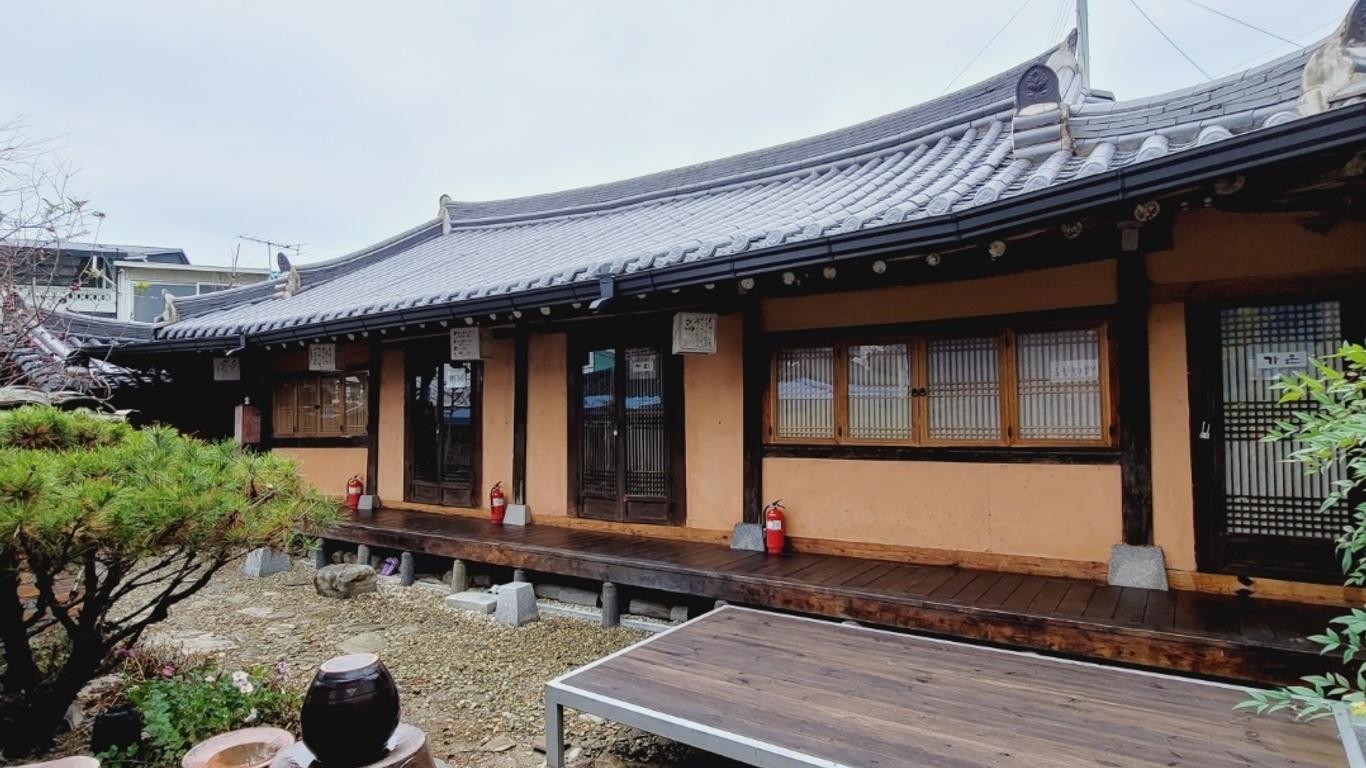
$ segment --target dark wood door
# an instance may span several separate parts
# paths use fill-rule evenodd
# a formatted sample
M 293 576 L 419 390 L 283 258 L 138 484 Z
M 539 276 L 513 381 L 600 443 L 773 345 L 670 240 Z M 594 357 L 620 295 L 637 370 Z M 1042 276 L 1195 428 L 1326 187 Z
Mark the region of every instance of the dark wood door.
M 574 480 L 573 501 L 579 516 L 612 521 L 659 524 L 679 522 L 682 509 L 681 456 L 681 364 L 658 343 L 588 343 L 577 346 L 570 361 L 573 398 L 571 405 L 571 474 Z
M 1323 509 L 1321 503 L 1341 473 L 1335 470 L 1308 476 L 1301 465 L 1289 460 L 1294 444 L 1262 440 L 1278 421 L 1293 421 L 1295 412 L 1314 407 L 1306 402 L 1280 403 L 1275 384 L 1285 374 L 1310 370 L 1309 359 L 1327 357 L 1339 349 L 1353 320 L 1345 312 L 1347 303 L 1333 297 L 1261 303 L 1224 304 L 1192 308 L 1191 368 L 1193 377 L 1192 425 L 1197 511 L 1198 556 L 1201 570 L 1236 574 L 1331 582 L 1343 579 L 1335 553 L 1335 539 L 1352 519 L 1346 503 Z
M 407 479 L 406 496 L 408 501 L 454 506 L 478 506 L 480 500 L 479 475 L 482 413 L 482 363 L 449 360 L 445 348 L 441 346 L 415 346 L 407 351 Z

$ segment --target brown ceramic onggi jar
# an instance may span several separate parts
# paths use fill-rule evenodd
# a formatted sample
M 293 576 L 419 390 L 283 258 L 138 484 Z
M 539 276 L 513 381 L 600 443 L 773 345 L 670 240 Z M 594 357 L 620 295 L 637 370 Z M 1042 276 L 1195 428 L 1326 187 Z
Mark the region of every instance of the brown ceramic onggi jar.
M 330 659 L 321 665 L 306 694 L 301 711 L 300 724 L 303 742 L 322 765 L 328 768 L 349 768 L 370 763 L 383 756 L 389 738 L 399 723 L 400 710 L 398 689 L 389 672 L 375 654 L 351 654 Z

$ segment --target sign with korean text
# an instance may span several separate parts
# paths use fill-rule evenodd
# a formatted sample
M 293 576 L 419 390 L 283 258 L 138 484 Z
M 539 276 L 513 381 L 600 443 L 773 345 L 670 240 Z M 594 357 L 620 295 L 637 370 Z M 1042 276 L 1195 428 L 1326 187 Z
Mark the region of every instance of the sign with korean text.
M 313 371 L 337 371 L 337 362 L 336 345 L 332 343 L 309 344 L 308 351 L 308 370 Z
M 450 329 L 450 359 L 454 361 L 467 360 L 478 360 L 490 353 L 490 335 L 488 330 L 477 327 L 467 327 Z
M 680 312 L 675 314 L 673 323 L 672 350 L 674 354 L 714 354 L 716 350 L 716 337 L 717 315 L 713 313 Z
M 222 357 L 213 359 L 213 381 L 241 381 L 241 362 L 240 358 L 234 357 Z
M 1284 351 L 1280 350 L 1259 350 L 1254 352 L 1254 363 L 1257 370 L 1282 372 L 1288 369 L 1303 369 L 1307 367 L 1309 362 L 1309 354 L 1303 350 Z
M 1050 360 L 1048 364 L 1049 378 L 1050 382 L 1081 382 L 1096 381 L 1098 377 L 1098 360 L 1094 358 Z

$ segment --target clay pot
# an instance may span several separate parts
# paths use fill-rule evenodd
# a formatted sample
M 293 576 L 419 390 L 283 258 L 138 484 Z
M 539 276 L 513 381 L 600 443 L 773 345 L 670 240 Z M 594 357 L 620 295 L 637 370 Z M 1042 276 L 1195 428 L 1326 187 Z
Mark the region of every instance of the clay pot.
M 288 732 L 274 727 L 256 727 L 222 733 L 200 743 L 190 750 L 182 759 L 182 768 L 266 768 L 280 751 L 294 743 L 294 737 Z
M 97 754 L 113 748 L 125 749 L 140 744 L 143 722 L 140 712 L 132 705 L 121 705 L 107 710 L 95 716 L 92 728 L 90 750 Z
M 373 762 L 385 754 L 387 741 L 398 725 L 400 712 L 398 690 L 389 672 L 374 654 L 352 654 L 335 658 L 323 663 L 314 677 L 303 702 L 300 721 L 302 740 L 321 763 L 328 768 L 350 768 Z

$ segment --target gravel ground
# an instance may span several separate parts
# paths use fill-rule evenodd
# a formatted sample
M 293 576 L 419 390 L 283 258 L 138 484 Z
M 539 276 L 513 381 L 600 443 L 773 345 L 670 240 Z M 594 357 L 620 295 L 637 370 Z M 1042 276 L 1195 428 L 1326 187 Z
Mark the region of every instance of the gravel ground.
M 229 566 L 202 591 L 178 606 L 145 642 L 172 642 L 217 655 L 228 669 L 285 660 L 295 685 L 305 687 L 319 663 L 338 654 L 365 650 L 378 653 L 397 681 L 402 694 L 403 719 L 425 730 L 434 755 L 454 766 L 544 766 L 544 756 L 531 748 L 543 735 L 543 685 L 554 676 L 642 639 L 646 634 L 623 628 L 610 629 L 574 619 L 547 617 L 519 629 L 499 625 L 490 618 L 446 608 L 439 592 L 418 587 L 406 588 L 381 580 L 380 592 L 347 600 L 321 598 L 313 590 L 311 565 L 296 563 L 293 571 L 260 579 L 248 579 Z M 572 764 L 604 767 L 647 765 L 689 766 L 718 765 L 717 759 L 590 716 L 568 712 L 565 720 Z

